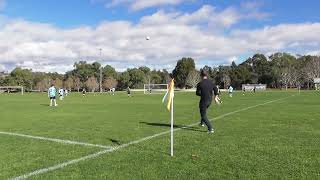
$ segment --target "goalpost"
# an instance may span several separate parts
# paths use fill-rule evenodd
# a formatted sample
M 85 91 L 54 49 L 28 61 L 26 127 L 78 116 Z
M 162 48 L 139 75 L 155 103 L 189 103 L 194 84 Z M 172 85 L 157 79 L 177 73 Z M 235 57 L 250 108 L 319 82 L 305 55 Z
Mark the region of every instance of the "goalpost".
M 242 90 L 246 92 L 251 91 L 266 91 L 267 85 L 265 84 L 242 84 Z
M 24 93 L 24 88 L 21 86 L 0 86 L 0 93 L 4 93 L 4 92 L 8 93 L 13 92 L 19 92 L 19 90 L 21 91 L 21 95 L 25 94 Z
M 168 88 L 168 84 L 144 84 L 144 94 L 161 94 L 166 92 Z

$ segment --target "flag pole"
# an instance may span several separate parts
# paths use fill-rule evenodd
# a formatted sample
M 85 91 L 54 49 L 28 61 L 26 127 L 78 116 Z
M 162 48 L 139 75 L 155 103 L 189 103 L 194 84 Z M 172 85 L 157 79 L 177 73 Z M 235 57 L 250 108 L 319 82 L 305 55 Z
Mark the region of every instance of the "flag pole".
M 173 114 L 174 116 L 173 111 L 174 113 L 173 104 L 173 98 L 172 96 L 171 109 L 171 156 L 173 156 L 173 129 L 174 131 L 173 126 Z

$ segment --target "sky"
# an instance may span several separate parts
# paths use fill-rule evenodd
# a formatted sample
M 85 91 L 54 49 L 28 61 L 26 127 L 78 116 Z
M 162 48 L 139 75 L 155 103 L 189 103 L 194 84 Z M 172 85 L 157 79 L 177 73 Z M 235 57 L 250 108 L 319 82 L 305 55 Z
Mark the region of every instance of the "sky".
M 0 0 L 0 71 L 10 71 L 16 67 L 28 68 L 34 71 L 63 73 L 73 69 L 73 65 L 76 61 L 85 60 L 89 62 L 97 61 L 105 65 L 110 64 L 119 71 L 123 71 L 128 68 L 146 66 L 156 69 L 164 69 L 172 70 L 175 66 L 177 61 L 183 57 L 191 57 L 195 59 L 197 69 L 205 65 L 214 66 L 229 64 L 233 61 L 239 63 L 256 53 L 263 53 L 267 55 L 277 52 L 286 52 L 294 54 L 301 54 L 320 55 L 320 13 L 318 9 L 320 1 L 316 0 L 208 0 L 27 0 Z M 150 36 L 150 40 L 145 39 Z

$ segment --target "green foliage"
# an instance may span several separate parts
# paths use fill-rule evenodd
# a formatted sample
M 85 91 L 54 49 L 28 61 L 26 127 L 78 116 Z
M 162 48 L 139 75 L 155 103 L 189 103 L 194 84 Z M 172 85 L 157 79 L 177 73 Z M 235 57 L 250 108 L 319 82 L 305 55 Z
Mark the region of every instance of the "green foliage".
M 150 74 L 150 68 L 149 68 L 145 66 L 141 67 L 139 67 L 139 70 L 144 71 L 142 72 L 146 75 Z
M 272 88 L 304 87 L 310 88 L 313 84 L 313 79 L 320 76 L 320 56 L 301 56 L 297 58 L 287 53 L 276 53 L 267 58 L 264 54 L 256 54 L 246 60 L 238 65 L 234 61 L 229 65 L 215 67 L 211 67 L 207 65 L 202 68 L 208 71 L 210 79 L 222 88 L 226 88 L 230 85 L 234 86 L 236 89 L 240 89 L 242 84 L 255 83 L 267 84 L 267 86 Z M 125 89 L 129 86 L 132 88 L 143 88 L 143 84 L 148 84 L 149 82 L 153 84 L 161 84 L 168 83 L 171 78 L 175 78 L 176 86 L 179 88 L 192 87 L 197 80 L 196 76 L 188 74 L 195 71 L 195 61 L 191 58 L 182 58 L 177 63 L 175 68 L 171 73 L 166 70 L 152 70 L 148 67 L 144 66 L 136 68 L 128 69 L 124 72 L 120 73 L 116 71 L 114 67 L 107 65 L 102 68 L 103 78 L 104 83 L 108 78 L 112 78 L 112 84 L 117 84 L 117 89 Z M 71 89 L 75 90 L 79 90 L 84 87 L 89 77 L 95 77 L 99 83 L 101 63 L 95 62 L 91 64 L 84 61 L 79 61 L 74 64 L 74 69 L 68 72 L 64 75 L 56 73 L 45 73 L 33 72 L 27 69 L 16 68 L 4 79 L 0 79 L 0 85 L 21 85 L 27 89 L 45 89 L 51 82 L 55 82 L 59 86 L 66 86 Z M 186 82 L 187 78 L 190 81 L 188 87 Z
M 6 79 L 4 81 L 5 84 L 8 85 L 13 86 L 15 85 L 22 86 L 28 89 L 31 89 L 33 83 L 32 80 L 32 71 L 28 69 L 16 68 L 10 73 L 10 76 L 6 77 Z
M 186 80 L 188 76 L 189 72 L 195 69 L 195 63 L 193 59 L 191 58 L 182 58 L 182 59 L 178 61 L 176 66 L 174 70 L 173 71 L 173 78 L 175 79 L 176 85 L 176 86 L 180 88 L 184 88 L 186 85 Z
M 130 76 L 130 80 L 131 84 L 130 87 L 135 89 L 136 88 L 142 89 L 143 87 L 144 82 L 145 84 L 145 79 L 146 77 L 143 71 L 139 69 L 135 68 L 131 69 L 129 69 L 127 70 Z
M 130 77 L 130 75 L 128 71 L 126 71 L 124 72 L 119 75 L 118 82 L 119 82 L 118 87 L 121 89 L 126 89 L 126 88 L 131 86 Z
M 82 82 L 86 82 L 88 79 L 88 78 L 92 76 L 99 77 L 99 72 L 100 64 L 95 62 L 96 63 L 91 64 L 87 64 L 87 62 L 85 61 L 82 61 L 75 63 L 74 66 L 75 69 L 71 72 L 72 75 L 76 77 L 79 77 Z
M 111 77 L 115 79 L 117 79 L 117 75 L 118 75 L 116 71 L 112 66 L 108 65 L 106 65 L 103 69 L 103 75 L 104 79 Z

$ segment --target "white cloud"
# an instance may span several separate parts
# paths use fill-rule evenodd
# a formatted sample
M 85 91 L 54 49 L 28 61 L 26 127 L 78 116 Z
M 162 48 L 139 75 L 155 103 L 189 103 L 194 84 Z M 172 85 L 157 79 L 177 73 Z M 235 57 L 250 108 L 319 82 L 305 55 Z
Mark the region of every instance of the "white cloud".
M 319 34 L 320 30 L 320 23 L 303 23 L 299 24 L 284 24 L 268 27 L 262 29 L 250 30 L 241 30 L 233 31 L 233 36 L 241 40 L 245 40 L 245 43 L 251 44 L 250 49 L 254 51 L 260 50 L 269 51 L 275 50 L 280 50 L 292 47 L 299 49 L 314 47 L 319 47 L 320 43 L 320 37 L 316 34 Z
M 316 51 L 312 51 L 305 53 L 308 55 L 316 56 L 320 56 L 320 50 L 314 50 Z
M 234 29 L 233 25 L 241 22 L 243 14 L 233 7 L 220 11 L 211 6 L 206 5 L 192 13 L 171 12 L 159 11 L 149 16 L 142 17 L 138 23 L 134 24 L 128 21 L 105 21 L 94 27 L 87 26 L 67 29 L 62 29 L 49 24 L 35 23 L 22 20 L 8 20 L 0 27 L 0 65 L 8 70 L 17 65 L 22 67 L 31 68 L 38 71 L 53 71 L 64 72 L 71 69 L 74 61 L 85 60 L 92 62 L 98 60 L 103 61 L 103 64 L 111 64 L 118 70 L 145 65 L 158 69 L 167 68 L 172 69 L 179 58 L 188 56 L 195 58 L 198 64 L 204 64 L 212 65 L 229 63 L 231 59 L 235 59 L 244 54 L 262 53 L 290 50 L 290 51 L 305 52 L 313 51 L 320 46 L 320 23 L 285 24 L 250 30 L 240 30 Z M 221 31 L 212 31 L 212 27 L 219 28 Z M 99 48 L 102 48 L 102 57 L 99 56 Z M 144 40 L 146 36 L 152 37 L 149 41 Z M 229 33 L 224 32 L 227 27 Z
M 251 12 L 246 15 L 246 18 L 251 19 L 258 19 L 262 20 L 271 17 L 271 14 L 266 12 L 262 12 L 261 9 L 263 6 L 263 1 L 245 1 L 247 2 L 242 2 L 240 6 L 243 11 L 246 12 Z
M 113 7 L 121 5 L 127 5 L 129 6 L 131 10 L 136 11 L 144 9 L 153 7 L 157 7 L 167 5 L 177 5 L 190 0 L 112 0 L 111 2 L 106 4 L 107 7 Z

